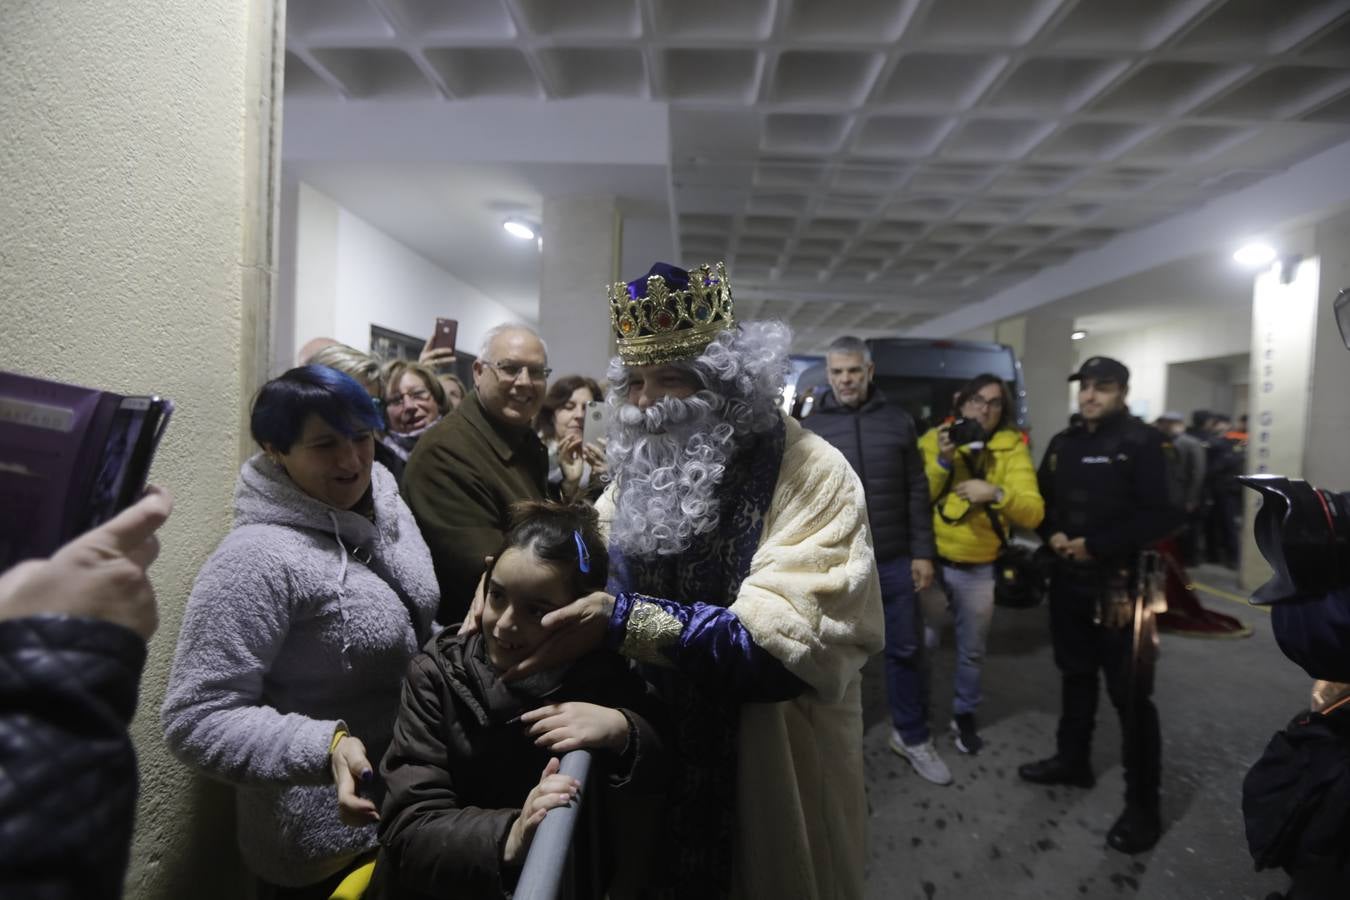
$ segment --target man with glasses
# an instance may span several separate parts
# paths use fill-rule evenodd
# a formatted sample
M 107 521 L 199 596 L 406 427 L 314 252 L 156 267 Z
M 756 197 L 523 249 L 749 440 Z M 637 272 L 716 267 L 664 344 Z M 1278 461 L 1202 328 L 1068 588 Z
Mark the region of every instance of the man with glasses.
M 463 619 L 485 567 L 485 558 L 500 546 L 508 526 L 510 505 L 521 500 L 538 500 L 546 498 L 547 452 L 531 425 L 542 404 L 549 374 L 546 346 L 537 333 L 525 325 L 507 324 L 489 330 L 473 367 L 474 389 L 454 412 L 429 429 L 417 443 L 409 459 L 401 489 L 430 548 L 442 595 L 437 621 L 449 625 Z

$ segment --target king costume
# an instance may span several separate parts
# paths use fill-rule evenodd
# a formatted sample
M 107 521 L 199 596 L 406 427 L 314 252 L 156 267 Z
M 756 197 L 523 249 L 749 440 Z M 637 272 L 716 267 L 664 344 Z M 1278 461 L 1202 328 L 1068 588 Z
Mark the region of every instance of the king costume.
M 608 646 L 640 662 L 671 708 L 677 766 L 667 812 L 662 871 L 652 873 L 653 894 L 671 897 L 855 898 L 863 895 L 866 809 L 862 758 L 861 668 L 884 645 L 881 598 L 862 485 L 842 455 L 828 443 L 772 409 L 763 426 L 738 435 L 716 488 L 717 524 L 695 535 L 686 551 L 628 556 L 611 536 L 611 591 L 616 598 L 609 624 Z M 720 391 L 703 354 L 714 340 L 740 352 L 725 267 L 685 271 L 658 263 L 647 276 L 610 290 L 611 314 L 623 367 L 682 365 L 700 373 L 708 391 Z M 625 472 L 611 465 L 615 481 L 596 504 L 604 527 L 614 525 L 625 488 Z M 774 361 L 785 373 L 786 327 L 750 325 L 780 329 L 785 344 Z M 736 383 L 746 385 L 748 363 Z

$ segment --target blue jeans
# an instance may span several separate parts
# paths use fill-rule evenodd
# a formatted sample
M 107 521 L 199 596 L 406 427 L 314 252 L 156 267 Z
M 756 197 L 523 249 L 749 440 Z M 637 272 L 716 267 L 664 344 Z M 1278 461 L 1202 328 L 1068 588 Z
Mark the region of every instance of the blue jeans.
M 957 567 L 940 563 L 938 567 L 938 579 L 947 597 L 949 608 L 953 616 L 957 656 L 954 680 L 953 713 L 959 715 L 975 712 L 981 701 L 981 668 L 994 609 L 995 584 L 992 564 Z
M 921 611 L 912 577 L 910 557 L 902 557 L 878 564 L 885 619 L 885 661 L 887 693 L 893 725 L 905 744 L 913 745 L 927 741 L 930 735 L 928 724 L 928 672 Z

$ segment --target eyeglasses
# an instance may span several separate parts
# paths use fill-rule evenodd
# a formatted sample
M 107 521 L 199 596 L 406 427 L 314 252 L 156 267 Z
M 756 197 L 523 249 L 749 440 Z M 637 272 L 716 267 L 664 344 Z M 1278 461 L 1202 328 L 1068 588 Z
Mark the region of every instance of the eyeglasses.
M 974 405 L 978 408 L 1002 408 L 1004 404 L 1003 398 L 999 397 L 989 399 L 977 394 L 970 397 L 968 402 Z
M 528 372 L 529 380 L 533 382 L 545 382 L 553 370 L 547 367 L 527 366 L 512 362 L 502 363 L 492 361 L 482 360 L 483 364 L 497 371 L 500 377 L 507 381 L 516 381 L 522 372 Z
M 427 401 L 432 397 L 431 393 L 425 389 L 417 389 L 387 398 L 384 402 L 384 406 L 388 409 L 396 409 L 401 407 L 408 403 L 418 402 L 418 403 Z

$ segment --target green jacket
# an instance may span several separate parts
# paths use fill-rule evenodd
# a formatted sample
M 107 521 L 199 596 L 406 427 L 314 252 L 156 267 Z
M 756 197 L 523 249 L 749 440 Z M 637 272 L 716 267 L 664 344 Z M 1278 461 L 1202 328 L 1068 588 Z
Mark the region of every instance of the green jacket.
M 489 420 L 475 392 L 466 397 L 458 410 L 438 423 L 419 439 L 407 463 L 401 488 L 430 550 L 442 596 L 436 620 L 444 625 L 459 622 L 464 617 L 484 568 L 484 557 L 498 552 L 508 527 L 510 506 L 520 500 L 545 500 L 548 463 L 544 445 L 531 428 L 513 429 Z

